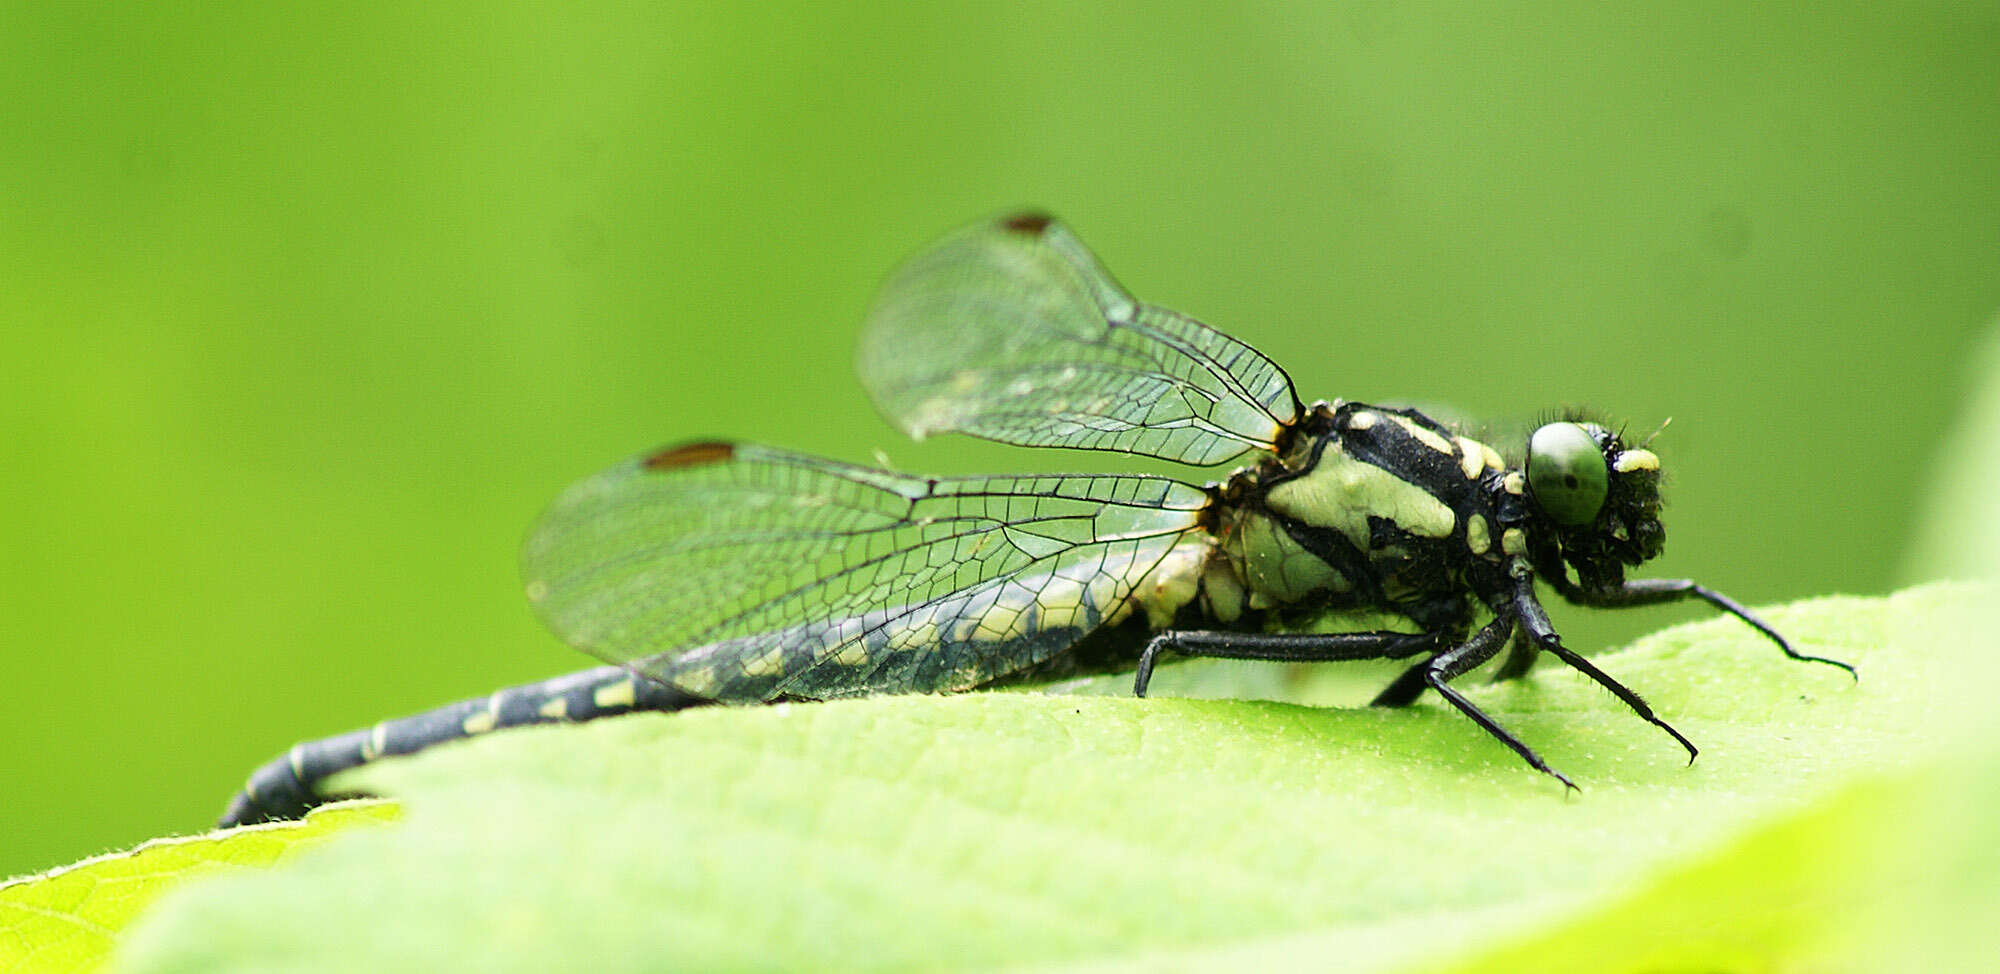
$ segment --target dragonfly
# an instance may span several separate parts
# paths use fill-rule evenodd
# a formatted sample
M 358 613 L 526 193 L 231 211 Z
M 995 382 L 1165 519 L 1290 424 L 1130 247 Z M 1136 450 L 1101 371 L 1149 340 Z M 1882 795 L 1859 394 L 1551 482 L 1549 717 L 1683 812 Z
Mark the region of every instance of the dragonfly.
M 1162 659 L 1190 656 L 1297 663 L 1383 659 L 1412 661 L 1372 702 L 1405 707 L 1430 690 L 1538 772 L 1577 786 L 1452 684 L 1507 651 L 1496 677 L 1520 677 L 1544 653 L 1595 681 L 1695 757 L 1698 749 L 1637 694 L 1564 643 L 1540 601 L 1539 586 L 1576 605 L 1608 609 L 1697 600 L 1744 621 L 1792 659 L 1854 669 L 1801 651 L 1740 603 L 1691 580 L 1625 577 L 1663 550 L 1659 455 L 1599 423 L 1571 417 L 1534 428 L 1516 461 L 1415 409 L 1344 401 L 1301 403 L 1285 370 L 1251 346 L 1189 317 L 1135 300 L 1062 222 L 1029 212 L 966 227 L 911 257 L 886 281 L 861 333 L 857 373 L 880 412 L 913 438 L 953 432 L 1013 445 L 1116 452 L 1198 467 L 1237 464 L 1223 479 L 1201 485 L 1152 474 L 1069 474 L 921 477 L 742 442 L 701 441 L 648 452 L 569 487 L 533 525 L 520 556 L 526 596 L 551 631 L 605 665 L 298 746 L 255 772 L 221 819 L 225 827 L 294 816 L 329 798 L 317 786 L 338 770 L 507 727 L 691 707 L 954 691 L 1130 670 L 1140 697 Z M 1390 621 L 1385 628 L 1342 627 L 1359 614 Z

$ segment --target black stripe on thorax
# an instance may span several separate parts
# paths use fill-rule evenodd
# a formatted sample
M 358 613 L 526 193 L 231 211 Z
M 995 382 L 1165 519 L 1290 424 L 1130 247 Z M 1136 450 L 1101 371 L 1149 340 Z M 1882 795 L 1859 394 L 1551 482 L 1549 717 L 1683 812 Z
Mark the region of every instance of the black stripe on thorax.
M 1354 404 L 1357 410 L 1374 412 L 1386 418 L 1363 430 L 1352 430 L 1342 426 L 1337 427 L 1344 451 L 1355 460 L 1373 465 L 1430 493 L 1459 514 L 1463 505 L 1455 500 L 1471 493 L 1456 453 L 1446 454 L 1422 442 L 1401 424 L 1385 417 L 1401 416 L 1414 422 L 1453 445 L 1455 451 L 1460 450 L 1454 433 L 1416 410 L 1387 408 Z M 1439 492 L 1439 487 L 1456 488 L 1445 494 Z

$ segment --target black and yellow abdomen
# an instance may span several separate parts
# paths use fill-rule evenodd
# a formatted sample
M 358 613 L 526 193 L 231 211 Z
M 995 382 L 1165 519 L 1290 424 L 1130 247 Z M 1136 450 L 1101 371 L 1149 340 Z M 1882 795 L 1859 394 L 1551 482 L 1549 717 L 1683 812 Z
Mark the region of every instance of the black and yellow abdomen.
M 477 736 L 499 729 L 554 722 L 583 721 L 640 710 L 673 711 L 710 702 L 616 666 L 602 666 L 536 683 L 503 689 L 487 696 L 463 701 L 332 737 L 300 744 L 254 771 L 219 821 L 220 828 L 295 817 L 330 798 L 315 788 L 327 776 L 388 756 L 408 754 L 452 740 Z

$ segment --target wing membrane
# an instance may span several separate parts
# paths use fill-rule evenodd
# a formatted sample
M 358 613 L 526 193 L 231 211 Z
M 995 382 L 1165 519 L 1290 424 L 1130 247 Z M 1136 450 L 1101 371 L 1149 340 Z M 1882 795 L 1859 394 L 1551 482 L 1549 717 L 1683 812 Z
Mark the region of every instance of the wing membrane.
M 575 485 L 536 523 L 523 549 L 523 573 L 531 600 L 546 623 L 573 646 L 703 696 L 732 701 L 968 688 L 1046 658 L 1126 610 L 1135 584 L 1191 532 L 1206 495 L 1178 481 L 1147 476 L 1012 476 L 924 479 L 749 445 L 706 442 L 639 458 Z
M 1276 364 L 1249 346 L 1186 316 L 1134 301 L 1066 227 L 1044 216 L 1019 216 L 969 227 L 909 259 L 887 282 L 863 330 L 857 370 L 879 409 L 912 437 L 954 431 L 1012 444 L 1120 451 L 1203 465 L 1219 463 L 1253 448 L 1268 448 L 1278 428 L 1293 421 L 1300 411 L 1290 380 Z

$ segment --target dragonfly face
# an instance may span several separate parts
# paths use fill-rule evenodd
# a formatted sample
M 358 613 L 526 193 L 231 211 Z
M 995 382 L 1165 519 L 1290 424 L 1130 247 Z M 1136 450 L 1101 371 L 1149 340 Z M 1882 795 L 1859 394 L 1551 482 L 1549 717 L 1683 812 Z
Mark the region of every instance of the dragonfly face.
M 1625 567 L 1638 565 L 1660 554 L 1666 535 L 1659 518 L 1659 458 L 1647 449 L 1626 446 L 1616 434 L 1596 424 L 1563 422 L 1541 426 L 1530 438 L 1525 473 L 1528 496 L 1542 518 L 1537 536 L 1547 541 L 1532 546 L 1538 571 L 1559 576 L 1564 563 L 1575 572 L 1582 589 L 1609 592 L 1623 584 Z

